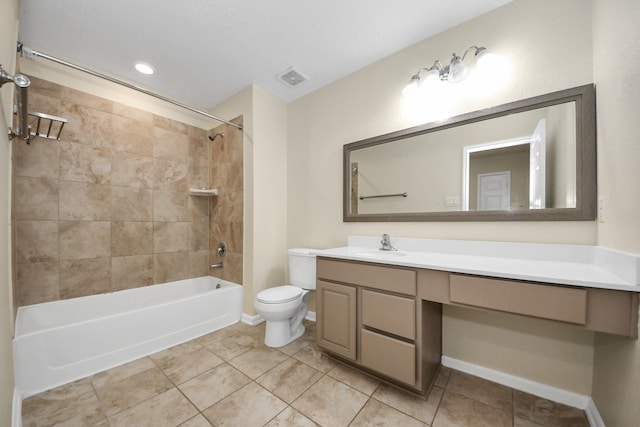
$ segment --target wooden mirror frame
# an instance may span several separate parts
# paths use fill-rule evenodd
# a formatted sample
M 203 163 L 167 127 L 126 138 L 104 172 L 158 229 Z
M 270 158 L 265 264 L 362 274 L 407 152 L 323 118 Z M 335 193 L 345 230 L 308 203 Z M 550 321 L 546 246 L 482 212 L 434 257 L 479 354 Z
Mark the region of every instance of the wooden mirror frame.
M 522 100 L 453 117 L 442 122 L 430 123 L 343 145 L 343 222 L 384 222 L 437 221 L 590 221 L 596 219 L 596 117 L 595 88 L 593 84 L 589 84 Z M 490 211 L 453 211 L 431 212 L 356 214 L 351 213 L 351 176 L 350 153 L 355 150 L 374 146 L 455 127 L 540 108 L 546 107 L 575 101 L 576 125 L 576 208 L 556 208 Z

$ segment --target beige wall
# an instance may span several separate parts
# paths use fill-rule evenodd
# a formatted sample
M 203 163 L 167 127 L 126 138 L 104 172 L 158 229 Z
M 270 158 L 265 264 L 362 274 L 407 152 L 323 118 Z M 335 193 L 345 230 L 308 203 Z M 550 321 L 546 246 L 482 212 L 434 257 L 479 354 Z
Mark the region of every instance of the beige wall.
M 401 90 L 415 70 L 432 63 L 436 59 L 447 60 L 453 51 L 459 52 L 471 45 L 482 45 L 510 59 L 513 67 L 512 78 L 503 90 L 483 99 L 475 98 L 473 87 L 460 95 L 461 103 L 452 113 L 457 114 L 593 82 L 591 3 L 580 0 L 558 1 L 549 0 L 539 1 L 517 0 L 512 3 L 401 51 L 290 104 L 288 112 L 288 173 L 293 179 L 288 179 L 288 247 L 302 245 L 323 248 L 345 245 L 348 234 L 382 235 L 434 238 L 596 244 L 596 222 L 517 223 L 341 223 L 342 199 L 342 144 L 405 128 L 418 123 L 417 118 L 404 115 Z M 505 316 L 505 323 L 519 322 L 519 330 L 494 325 L 493 317 L 483 312 L 474 313 L 471 321 L 445 310 L 443 342 L 446 354 L 468 362 L 486 365 L 488 360 L 501 360 L 493 367 L 507 373 L 542 382 L 552 381 L 558 387 L 586 394 L 591 392 L 593 349 L 593 335 L 571 327 L 560 328 L 553 339 L 554 344 L 545 355 L 528 351 L 529 346 L 548 330 L 536 321 Z M 573 359 L 581 360 L 570 372 L 562 362 Z M 474 346 L 474 342 L 484 342 L 483 347 Z M 506 349 L 500 343 L 508 343 L 511 347 Z M 543 367 L 533 371 L 530 366 Z M 520 358 L 509 357 L 517 353 Z
M 13 332 L 13 303 L 11 261 L 10 253 L 10 210 L 11 144 L 8 139 L 8 129 L 12 121 L 13 85 L 5 84 L 0 90 L 0 243 L 0 379 L 0 425 L 10 426 L 13 390 L 12 340 Z M 15 52 L 17 39 L 19 8 L 19 0 L 11 0 L 3 2 L 0 18 L 0 63 L 8 73 L 14 74 L 15 66 Z
M 340 222 L 342 207 L 342 146 L 347 143 L 402 129 L 418 123 L 403 113 L 401 90 L 415 70 L 437 59 L 447 59 L 451 53 L 476 44 L 484 45 L 510 59 L 513 64 L 512 79 L 504 90 L 481 100 L 470 96 L 453 112 L 457 114 L 593 82 L 591 47 L 591 16 L 589 4 L 579 0 L 534 2 L 516 1 L 456 28 L 442 33 L 397 53 L 290 104 L 288 118 L 288 174 L 297 178 L 288 180 L 289 214 L 289 246 L 308 245 L 319 247 L 332 247 L 345 244 L 347 234 L 379 234 L 387 232 L 394 236 L 546 242 L 579 243 L 593 244 L 596 240 L 596 224 L 592 222 L 548 223 L 434 223 L 344 224 Z M 564 42 L 557 43 L 559 36 Z
M 605 198 L 606 222 L 598 225 L 598 241 L 600 245 L 640 254 L 640 188 L 637 184 L 640 180 L 640 151 L 639 136 L 640 99 L 637 92 L 640 87 L 640 55 L 637 49 L 640 38 L 640 3 L 635 0 L 595 0 L 593 17 L 594 33 L 594 71 L 597 88 L 598 118 L 598 185 L 599 197 Z M 618 427 L 637 425 L 640 415 L 640 341 L 615 337 L 604 334 L 596 334 L 594 375 L 592 397 L 607 426 Z

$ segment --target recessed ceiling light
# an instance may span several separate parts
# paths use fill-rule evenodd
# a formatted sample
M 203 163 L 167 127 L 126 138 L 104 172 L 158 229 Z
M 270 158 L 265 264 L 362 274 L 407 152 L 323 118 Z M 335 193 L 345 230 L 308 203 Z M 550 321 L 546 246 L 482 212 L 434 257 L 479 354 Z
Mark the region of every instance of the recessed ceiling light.
M 136 62 L 135 65 L 135 69 L 139 72 L 146 75 L 150 75 L 154 73 L 155 72 L 154 68 L 150 65 L 146 63 L 142 62 Z

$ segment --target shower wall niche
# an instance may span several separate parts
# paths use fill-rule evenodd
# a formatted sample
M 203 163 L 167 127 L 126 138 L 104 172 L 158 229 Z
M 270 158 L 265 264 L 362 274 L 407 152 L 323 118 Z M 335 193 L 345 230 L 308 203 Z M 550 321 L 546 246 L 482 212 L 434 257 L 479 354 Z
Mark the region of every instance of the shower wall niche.
M 209 275 L 209 209 L 212 202 L 209 198 L 189 196 L 189 187 L 209 187 L 209 141 L 205 130 L 33 77 L 28 108 L 69 119 L 60 141 L 33 138 L 30 145 L 13 141 L 13 199 L 12 204 L 14 293 L 18 306 L 114 291 L 200 276 Z

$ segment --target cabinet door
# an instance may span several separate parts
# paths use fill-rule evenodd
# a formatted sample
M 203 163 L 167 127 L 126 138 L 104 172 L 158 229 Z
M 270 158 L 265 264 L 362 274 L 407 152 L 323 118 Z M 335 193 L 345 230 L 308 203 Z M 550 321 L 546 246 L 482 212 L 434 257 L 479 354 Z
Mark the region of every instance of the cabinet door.
M 317 300 L 317 317 L 316 322 L 317 342 L 318 346 L 351 360 L 356 360 L 356 287 L 331 283 L 318 280 L 316 292 Z

